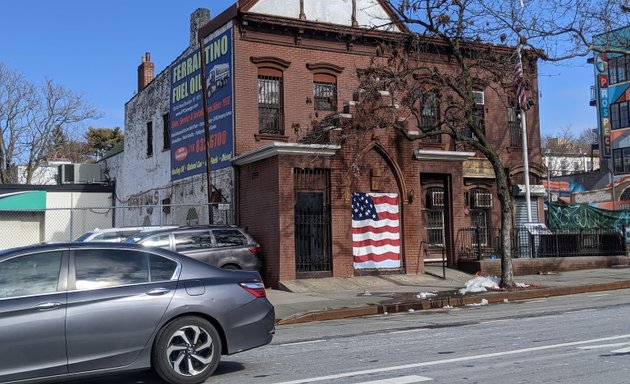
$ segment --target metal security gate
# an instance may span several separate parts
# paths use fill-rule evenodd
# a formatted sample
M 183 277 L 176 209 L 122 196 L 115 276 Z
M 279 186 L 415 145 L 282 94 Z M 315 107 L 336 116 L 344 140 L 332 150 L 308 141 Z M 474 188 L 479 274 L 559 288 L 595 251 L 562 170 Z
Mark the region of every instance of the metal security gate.
M 529 232 L 525 230 L 520 230 L 527 222 L 527 208 L 526 199 L 523 197 L 514 197 L 514 206 L 515 228 L 517 231 L 518 235 L 516 239 L 518 248 L 518 258 L 528 258 L 535 254 L 533 248 L 539 246 L 539 240 L 530 236 Z M 538 199 L 532 196 L 531 201 L 531 216 L 533 222 L 538 222 L 540 221 L 538 213 Z
M 295 205 L 295 244 L 296 272 L 298 278 L 317 277 L 332 276 L 332 255 L 330 216 L 330 178 L 329 171 L 324 169 L 294 169 Z

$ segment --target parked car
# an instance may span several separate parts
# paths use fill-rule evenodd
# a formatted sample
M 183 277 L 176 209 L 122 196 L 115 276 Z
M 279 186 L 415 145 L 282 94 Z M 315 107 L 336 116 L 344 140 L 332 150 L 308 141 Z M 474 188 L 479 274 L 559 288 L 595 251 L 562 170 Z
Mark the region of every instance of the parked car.
M 129 237 L 126 242 L 141 244 L 145 246 L 155 246 L 181 253 L 196 259 L 225 269 L 260 271 L 261 265 L 261 247 L 252 236 L 243 229 L 235 226 L 217 225 L 209 225 L 207 226 L 192 226 L 141 232 L 135 234 Z
M 72 241 L 76 242 L 104 241 L 107 242 L 122 242 L 130 236 L 142 231 L 173 228 L 177 228 L 177 226 L 137 226 L 133 227 L 123 227 L 105 228 L 101 229 L 97 228 L 92 231 L 87 232 Z
M 38 380 L 61 382 L 89 375 L 152 368 L 169 384 L 187 384 L 204 382 L 214 371 L 222 355 L 228 355 L 264 345 L 271 341 L 274 330 L 275 314 L 257 272 L 226 271 L 177 253 L 162 249 L 122 243 L 81 243 L 77 242 L 37 245 L 0 251 L 0 383 L 20 383 Z

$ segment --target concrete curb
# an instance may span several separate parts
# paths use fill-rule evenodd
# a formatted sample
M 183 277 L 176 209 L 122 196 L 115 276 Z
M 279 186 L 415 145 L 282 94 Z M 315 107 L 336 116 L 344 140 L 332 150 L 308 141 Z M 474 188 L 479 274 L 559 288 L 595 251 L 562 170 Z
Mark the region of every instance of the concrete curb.
M 597 284 L 563 287 L 537 288 L 509 291 L 488 292 L 463 296 L 449 296 L 440 298 L 422 299 L 390 304 L 366 305 L 361 307 L 329 309 L 301 314 L 284 319 L 279 319 L 275 324 L 280 325 L 298 324 L 316 321 L 333 320 L 348 318 L 374 315 L 378 314 L 406 312 L 413 310 L 441 309 L 447 307 L 460 307 L 470 305 L 479 305 L 484 298 L 490 305 L 510 301 L 519 301 L 556 296 L 560 296 L 623 289 L 630 289 L 630 280 L 624 281 Z

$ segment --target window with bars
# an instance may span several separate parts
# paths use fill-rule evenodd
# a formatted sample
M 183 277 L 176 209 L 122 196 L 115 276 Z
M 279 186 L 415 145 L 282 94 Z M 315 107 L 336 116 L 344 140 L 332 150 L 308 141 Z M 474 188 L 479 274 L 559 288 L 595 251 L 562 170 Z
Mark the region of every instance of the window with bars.
M 335 76 L 327 74 L 315 74 L 313 84 L 314 109 L 320 111 L 337 111 L 337 80 Z
M 432 92 L 428 92 L 423 94 L 420 100 L 420 130 L 423 132 L 429 132 L 437 129 L 437 125 L 439 120 L 439 100 L 436 94 Z M 423 138 L 423 141 L 427 142 L 440 143 L 441 141 L 441 135 L 434 135 Z
M 283 108 L 282 85 L 282 72 L 275 70 L 268 70 L 264 71 L 259 71 L 258 80 L 258 95 L 259 117 L 259 131 L 261 134 L 280 135 L 284 134 L 283 121 Z
M 163 150 L 171 149 L 170 148 L 170 117 L 169 113 L 167 113 L 163 115 Z
M 477 127 L 484 133 L 485 133 L 485 114 L 484 105 L 482 104 L 475 104 L 475 105 L 472 112 L 473 124 L 473 125 Z
M 426 196 L 426 209 L 425 213 L 426 217 L 426 223 L 427 241 L 430 246 L 444 246 L 445 242 L 444 237 L 444 192 L 443 188 L 437 187 L 432 187 L 427 189 Z
M 475 188 L 470 193 L 470 209 L 471 227 L 475 229 L 475 237 L 473 240 L 474 245 L 487 246 L 490 242 L 491 231 L 490 216 L 492 204 L 492 194 L 487 190 L 480 188 Z
M 473 91 L 474 104 L 472 112 L 472 125 L 478 127 L 485 135 L 485 111 L 484 107 L 485 101 L 485 97 L 483 91 Z M 462 134 L 467 137 L 471 138 L 475 138 L 473 131 L 468 126 L 462 130 Z
M 522 147 L 522 131 L 521 126 L 517 118 L 517 110 L 515 106 L 511 106 L 507 108 L 508 120 L 508 129 L 510 136 L 510 147 Z
M 147 130 L 147 144 L 146 151 L 147 157 L 152 157 L 153 153 L 153 126 L 152 122 L 147 122 L 146 128 Z

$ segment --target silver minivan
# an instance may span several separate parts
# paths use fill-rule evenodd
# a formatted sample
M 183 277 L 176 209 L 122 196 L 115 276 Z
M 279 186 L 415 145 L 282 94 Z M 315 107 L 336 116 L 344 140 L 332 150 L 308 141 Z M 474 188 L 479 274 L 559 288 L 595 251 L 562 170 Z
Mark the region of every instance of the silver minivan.
M 206 226 L 189 226 L 167 229 L 139 232 L 129 237 L 126 242 L 135 243 L 168 249 L 221 268 L 226 269 L 253 271 L 260 271 L 262 264 L 262 249 L 253 237 L 242 228 L 228 225 L 208 225 Z
M 177 228 L 177 226 L 131 226 L 127 227 L 102 228 L 102 229 L 97 228 L 91 231 L 85 233 L 79 237 L 73 240 L 73 242 L 122 242 L 130 236 L 142 231 L 150 231 L 162 229 Z

